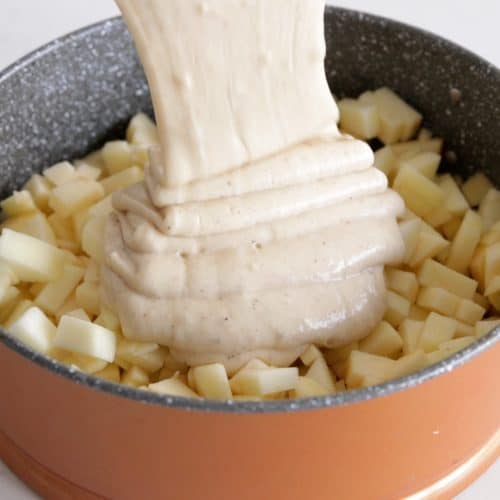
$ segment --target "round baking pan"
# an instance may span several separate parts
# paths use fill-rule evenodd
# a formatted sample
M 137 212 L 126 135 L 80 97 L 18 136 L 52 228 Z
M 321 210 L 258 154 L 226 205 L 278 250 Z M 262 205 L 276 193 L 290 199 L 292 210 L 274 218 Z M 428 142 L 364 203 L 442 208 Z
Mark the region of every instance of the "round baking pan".
M 385 384 L 331 396 L 290 401 L 248 402 L 193 400 L 157 395 L 97 379 L 37 354 L 0 331 L 0 457 L 27 483 L 47 499 L 76 498 L 211 500 L 254 499 L 293 500 L 351 499 L 449 498 L 480 474 L 498 456 L 500 447 L 500 327 L 458 354 L 423 371 Z M 78 157 L 123 133 L 128 119 L 138 111 L 152 112 L 148 88 L 132 42 L 123 22 L 117 18 L 91 26 L 55 41 L 25 57 L 0 74 L 0 196 L 6 196 L 36 172 L 57 161 Z M 465 175 L 481 169 L 500 185 L 500 150 L 496 144 L 500 133 L 500 72 L 475 55 L 432 34 L 389 20 L 352 11 L 328 7 L 325 14 L 327 45 L 326 73 L 336 96 L 356 96 L 362 91 L 385 85 L 395 90 L 424 114 L 426 126 L 446 140 L 446 148 L 457 161 L 444 167 Z

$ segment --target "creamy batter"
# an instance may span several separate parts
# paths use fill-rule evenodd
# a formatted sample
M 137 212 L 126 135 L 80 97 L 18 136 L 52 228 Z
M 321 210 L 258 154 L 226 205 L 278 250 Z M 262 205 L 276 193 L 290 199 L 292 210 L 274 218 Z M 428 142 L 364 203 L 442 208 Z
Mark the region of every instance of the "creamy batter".
M 144 182 L 114 195 L 115 212 L 108 223 L 105 240 L 106 262 L 103 271 L 104 300 L 120 317 L 125 337 L 167 345 L 175 357 L 192 365 L 220 361 L 231 372 L 255 356 L 278 367 L 290 364 L 308 344 L 333 347 L 364 337 L 381 320 L 385 305 L 384 264 L 400 262 L 404 248 L 395 217 L 403 211 L 403 201 L 387 187 L 386 177 L 373 166 L 373 154 L 366 144 L 337 132 L 338 110 L 328 88 L 323 65 L 325 46 L 323 31 L 324 0 L 117 0 L 133 35 L 148 78 L 160 134 L 161 148 L 152 148 Z

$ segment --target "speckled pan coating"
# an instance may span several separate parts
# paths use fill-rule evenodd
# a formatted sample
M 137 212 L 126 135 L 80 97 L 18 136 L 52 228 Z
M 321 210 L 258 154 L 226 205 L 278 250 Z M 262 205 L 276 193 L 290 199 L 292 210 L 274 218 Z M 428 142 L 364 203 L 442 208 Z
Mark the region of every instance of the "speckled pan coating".
M 128 119 L 139 110 L 152 113 L 147 85 L 129 35 L 121 19 L 113 19 L 81 30 L 49 44 L 11 66 L 0 75 L 0 196 L 5 196 L 36 172 L 57 161 L 78 157 L 103 144 L 106 140 L 122 135 Z M 423 112 L 429 127 L 437 134 L 446 137 L 448 151 L 454 151 L 459 161 L 452 167 L 465 174 L 477 169 L 484 169 L 496 182 L 500 184 L 500 149 L 496 143 L 500 134 L 500 71 L 476 56 L 436 36 L 396 22 L 352 11 L 328 7 L 326 14 L 327 57 L 326 70 L 332 88 L 338 96 L 355 96 L 367 89 L 385 85 L 394 89 Z M 456 368 L 500 341 L 500 327 L 471 346 L 448 359 L 419 373 L 375 387 L 329 396 L 298 401 L 254 402 L 219 402 L 162 396 L 107 382 L 71 369 L 30 350 L 0 331 L 0 340 L 15 351 L 50 370 L 87 386 L 146 403 L 203 411 L 260 412 L 292 411 L 337 406 L 374 398 L 412 387 Z M 459 102 L 450 95 L 451 89 L 459 89 L 461 96 Z

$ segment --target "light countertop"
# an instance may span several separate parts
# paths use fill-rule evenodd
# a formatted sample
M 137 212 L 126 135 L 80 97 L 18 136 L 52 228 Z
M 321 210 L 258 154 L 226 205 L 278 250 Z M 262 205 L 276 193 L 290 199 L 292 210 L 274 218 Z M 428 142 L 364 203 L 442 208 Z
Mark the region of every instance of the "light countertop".
M 500 67 L 500 45 L 493 42 L 498 39 L 497 33 L 500 16 L 500 2 L 493 0 L 477 0 L 473 2 L 459 2 L 452 0 L 403 2 L 396 0 L 347 0 L 332 2 L 340 6 L 362 10 L 397 19 L 433 31 L 466 47 Z M 83 26 L 117 14 L 117 9 L 112 0 L 87 0 L 83 1 L 53 0 L 2 0 L 0 4 L 0 69 L 4 67 L 26 53 L 56 37 Z M 474 484 L 459 496 L 457 500 L 497 500 L 500 496 L 500 459 Z M 8 469 L 0 461 L 0 498 L 12 500 L 30 500 L 38 498 L 12 475 Z

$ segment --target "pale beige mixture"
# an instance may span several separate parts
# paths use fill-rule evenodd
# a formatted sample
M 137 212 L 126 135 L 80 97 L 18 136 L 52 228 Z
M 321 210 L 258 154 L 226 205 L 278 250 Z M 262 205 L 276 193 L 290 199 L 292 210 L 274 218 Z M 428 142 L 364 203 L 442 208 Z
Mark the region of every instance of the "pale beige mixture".
M 135 40 L 148 77 L 159 127 L 162 150 L 152 149 L 145 182 L 116 194 L 113 201 L 118 213 L 113 215 L 105 232 L 106 263 L 102 278 L 105 303 L 118 314 L 126 337 L 144 341 L 150 340 L 170 347 L 172 355 L 192 365 L 221 361 L 231 373 L 254 357 L 276 366 L 288 366 L 308 344 L 332 347 L 359 339 L 369 333 L 383 317 L 385 292 L 383 265 L 400 261 L 405 251 L 395 218 L 404 208 L 400 197 L 388 189 L 386 176 L 373 167 L 373 155 L 367 144 L 339 134 L 336 124 L 338 111 L 327 85 L 324 69 L 323 0 L 117 0 Z

